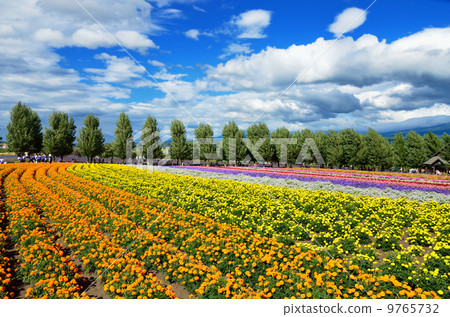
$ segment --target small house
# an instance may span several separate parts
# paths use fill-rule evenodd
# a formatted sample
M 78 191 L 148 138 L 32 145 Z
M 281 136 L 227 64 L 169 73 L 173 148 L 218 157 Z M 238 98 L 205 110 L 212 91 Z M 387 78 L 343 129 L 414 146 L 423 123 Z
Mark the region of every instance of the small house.
M 428 173 L 435 174 L 437 169 L 438 171 L 444 172 L 448 167 L 450 165 L 449 158 L 446 158 L 444 154 L 444 149 L 449 146 L 450 146 L 450 144 L 447 144 L 447 145 L 437 152 L 429 159 L 425 162 L 422 164 L 425 166 L 427 174 Z

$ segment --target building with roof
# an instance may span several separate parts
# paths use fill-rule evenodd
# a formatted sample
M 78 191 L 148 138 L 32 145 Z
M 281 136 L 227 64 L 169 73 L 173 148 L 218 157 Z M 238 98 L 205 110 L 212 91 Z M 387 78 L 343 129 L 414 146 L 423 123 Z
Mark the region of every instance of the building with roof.
M 449 158 L 445 156 L 445 151 L 449 146 L 450 148 L 450 143 L 441 148 L 438 152 L 437 152 L 429 159 L 425 162 L 422 164 L 426 167 L 426 172 L 429 173 L 435 174 L 437 169 L 441 172 L 444 172 L 449 169 L 450 165 Z

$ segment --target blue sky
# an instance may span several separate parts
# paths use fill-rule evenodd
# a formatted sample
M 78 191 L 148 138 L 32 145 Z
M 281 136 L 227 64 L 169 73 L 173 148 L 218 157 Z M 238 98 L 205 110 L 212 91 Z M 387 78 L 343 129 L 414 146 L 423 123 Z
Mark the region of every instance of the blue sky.
M 255 121 L 265 121 L 271 129 L 284 126 L 293 131 L 308 128 L 314 130 L 340 129 L 350 127 L 362 133 L 372 126 L 380 132 L 436 125 L 448 122 L 450 115 L 450 1 L 440 0 L 355 1 L 347 0 L 302 0 L 292 1 L 132 0 L 65 0 L 23 0 L 13 1 L 0 0 L 0 135 L 5 137 L 9 109 L 20 100 L 39 112 L 45 126 L 52 110 L 68 112 L 81 128 L 84 116 L 91 112 L 100 117 L 101 125 L 108 141 L 112 140 L 115 123 L 120 112 L 124 111 L 130 116 L 135 131 L 139 130 L 148 114 L 156 116 L 163 134 L 168 135 L 171 120 L 180 119 L 186 124 L 190 137 L 199 122 L 211 124 L 216 135 L 220 135 L 223 125 L 229 120 L 235 120 L 243 130 Z

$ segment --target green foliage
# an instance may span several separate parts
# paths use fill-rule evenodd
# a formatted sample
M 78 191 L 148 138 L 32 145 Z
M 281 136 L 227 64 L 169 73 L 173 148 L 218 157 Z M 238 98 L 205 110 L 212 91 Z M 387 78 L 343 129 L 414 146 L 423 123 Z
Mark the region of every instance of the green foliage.
M 388 167 L 392 166 L 392 149 L 388 141 L 379 134 L 373 129 L 369 128 L 368 132 L 366 133 L 365 138 L 367 150 L 367 162 L 369 166 L 382 168 L 382 170 Z
M 158 128 L 158 124 L 156 118 L 148 115 L 146 120 L 143 126 L 143 132 L 140 140 L 145 140 L 142 145 L 143 153 L 144 157 L 147 158 L 148 153 L 148 148 L 152 145 L 159 142 L 160 138 L 159 135 L 155 135 L 155 134 L 151 137 L 152 134 L 160 131 Z M 158 145 L 153 151 L 153 158 L 158 158 L 160 159 L 164 157 L 161 147 Z
M 301 138 L 301 132 L 297 130 L 298 131 L 294 131 L 291 135 L 291 138 L 296 140 L 296 143 L 292 145 L 288 146 L 288 155 L 287 153 L 288 159 L 288 163 L 291 164 L 295 164 L 296 162 L 301 149 L 301 147 L 298 143 L 300 138 Z
M 210 125 L 208 124 L 204 124 L 200 123 L 198 127 L 194 132 L 196 139 L 206 139 L 207 144 L 200 144 L 200 159 L 206 161 L 207 159 L 205 155 L 206 154 L 211 154 L 215 153 L 216 146 L 213 143 L 213 131 Z
M 223 139 L 222 143 L 224 154 L 224 159 L 229 162 L 234 163 L 240 162 L 244 160 L 247 153 L 247 148 L 242 139 L 244 138 L 244 131 L 239 129 L 238 125 L 234 121 L 230 121 L 223 127 L 222 134 Z M 231 148 L 229 140 L 231 139 L 235 139 L 235 143 L 231 143 Z M 230 157 L 230 153 L 235 153 L 235 157 Z M 235 158 L 236 162 L 233 162 Z
M 311 130 L 307 129 L 303 129 L 300 134 L 297 138 L 297 145 L 300 153 L 302 149 L 305 151 L 301 153 L 302 155 L 302 159 L 308 161 L 308 163 L 312 163 L 313 162 L 315 158 L 315 154 L 313 152 L 312 148 L 309 146 L 305 148 L 303 148 L 304 146 L 307 139 L 314 139 L 314 134 Z M 308 159 L 309 156 L 312 159 L 308 160 Z
M 353 129 L 345 129 L 338 132 L 338 137 L 340 138 L 342 147 L 342 159 L 344 164 L 353 166 L 357 165 L 357 156 L 358 150 L 364 150 L 366 147 L 361 147 L 361 143 L 363 143 L 361 139 L 359 134 Z
M 25 153 L 23 152 L 36 153 L 42 149 L 43 138 L 41 121 L 39 115 L 29 107 L 19 101 L 10 111 L 10 121 L 7 127 L 7 132 L 6 139 L 8 146 L 8 151 L 15 152 L 19 155 Z
M 102 157 L 106 158 L 110 158 L 112 163 L 112 161 L 114 157 L 114 144 L 112 143 L 106 143 L 104 146 L 104 150 L 102 154 Z
M 402 133 L 400 132 L 399 132 L 395 134 L 394 140 L 392 144 L 394 157 L 393 156 L 394 165 L 398 167 L 402 167 L 402 168 L 406 166 L 406 162 L 407 152 L 406 143 Z
M 99 155 L 103 152 L 104 142 L 104 137 L 102 132 L 99 127 L 100 123 L 98 117 L 96 117 L 92 114 L 88 114 L 83 121 L 84 125 L 79 132 L 79 137 L 77 138 L 78 146 L 80 149 L 82 155 L 86 156 L 88 161 L 91 162 L 95 156 Z
M 128 116 L 123 111 L 119 116 L 118 120 L 116 123 L 117 128 L 115 129 L 114 150 L 115 156 L 123 160 L 127 157 L 127 144 L 128 140 L 132 137 L 133 132 L 131 122 Z
M 444 146 L 445 148 L 443 150 L 443 154 L 445 157 L 445 159 L 450 160 L 450 135 L 446 133 L 444 133 L 442 137 L 443 148 Z
M 189 155 L 189 147 L 186 141 L 186 130 L 183 123 L 178 120 L 173 120 L 170 128 L 172 141 L 170 147 L 170 154 L 172 159 L 176 159 L 178 164 L 179 159 L 182 161 L 188 159 Z
M 426 146 L 427 158 L 429 158 L 437 152 L 444 146 L 439 138 L 439 137 L 430 131 L 428 131 L 428 133 L 424 135 L 423 140 L 424 138 L 425 146 Z
M 421 136 L 414 131 L 410 131 L 406 136 L 406 143 L 407 151 L 406 162 L 409 167 L 418 167 L 422 166 L 427 159 L 426 150 L 426 146 Z
M 186 154 L 185 159 L 188 160 L 193 160 L 193 146 L 194 146 L 192 141 L 186 141 Z
M 326 163 L 327 162 L 328 162 L 327 150 L 328 146 L 328 135 L 322 131 L 317 131 L 314 136 L 314 140 L 318 148 L 318 149 L 322 156 Z
M 284 147 L 280 144 L 274 144 L 275 151 L 275 155 L 274 157 L 276 161 L 276 162 L 280 163 L 281 162 L 287 162 L 287 153 L 289 152 L 282 153 L 282 148 Z M 279 128 L 272 132 L 271 137 L 273 139 L 285 139 L 290 138 L 290 133 L 288 129 L 283 127 L 284 128 Z M 286 145 L 286 151 L 289 147 L 289 145 Z
M 275 150 L 274 146 L 270 142 L 270 131 L 265 123 L 260 122 L 252 125 L 247 129 L 247 136 L 250 141 L 254 144 L 259 140 L 263 138 L 266 139 L 259 148 L 258 151 L 264 160 L 265 161 L 272 161 L 275 154 Z M 256 161 L 255 157 L 250 153 L 252 161 Z
M 337 132 L 333 130 L 329 130 L 328 133 L 328 145 L 327 154 L 328 162 L 327 160 L 328 165 L 340 167 L 344 165 L 343 156 L 344 155 L 343 150 L 342 141 L 340 137 Z
M 354 160 L 354 164 L 355 166 L 364 167 L 366 166 L 368 162 L 367 157 L 367 146 L 363 135 L 359 134 L 358 135 L 357 147 L 356 156 Z
M 73 117 L 69 118 L 68 114 L 63 112 L 52 112 L 49 118 L 50 129 L 45 128 L 45 131 L 43 139 L 43 147 L 45 152 L 53 155 L 54 156 L 60 156 L 61 158 L 65 155 L 71 154 L 73 151 L 74 143 L 76 139 L 76 128 Z

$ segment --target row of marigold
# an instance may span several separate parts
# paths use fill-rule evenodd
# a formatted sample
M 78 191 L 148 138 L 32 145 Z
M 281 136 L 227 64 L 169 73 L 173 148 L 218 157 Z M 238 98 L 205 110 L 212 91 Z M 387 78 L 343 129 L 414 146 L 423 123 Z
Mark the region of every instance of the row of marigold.
M 7 231 L 6 211 L 4 203 L 2 199 L 0 199 L 0 299 L 5 299 L 10 298 L 14 296 L 14 292 L 11 288 L 11 279 L 12 275 L 11 266 L 10 260 L 6 253 L 7 243 Z M 5 168 L 0 170 L 0 181 L 8 175 L 12 170 L 12 168 Z M 3 197 L 4 193 L 3 194 L 2 189 L 0 186 L 0 197 Z
M 19 179 L 25 169 L 18 167 L 6 177 L 4 184 L 6 199 L 7 214 L 9 222 L 9 230 L 12 242 L 16 244 L 19 257 L 19 267 L 16 273 L 23 283 L 32 286 L 27 289 L 25 298 L 71 298 L 81 296 L 81 287 L 79 283 L 80 274 L 70 257 L 64 255 L 62 245 L 56 241 L 56 238 L 50 226 L 40 214 L 39 210 L 32 198 L 20 183 Z
M 34 178 L 47 179 L 46 172 L 50 165 L 38 165 L 34 167 L 31 163 L 21 179 L 23 184 L 34 196 L 46 216 L 51 222 L 56 231 L 62 234 L 63 239 L 72 252 L 83 262 L 84 269 L 98 274 L 98 281 L 103 282 L 105 290 L 111 298 L 176 298 L 174 291 L 167 287 L 153 274 L 144 268 L 144 263 L 131 254 L 127 253 L 126 249 L 115 243 L 114 239 L 109 237 L 100 230 L 100 226 L 93 217 L 88 214 L 90 202 L 77 197 L 80 201 L 70 201 L 60 192 L 54 192 L 41 182 Z M 81 204 L 82 209 L 78 208 L 77 204 Z

